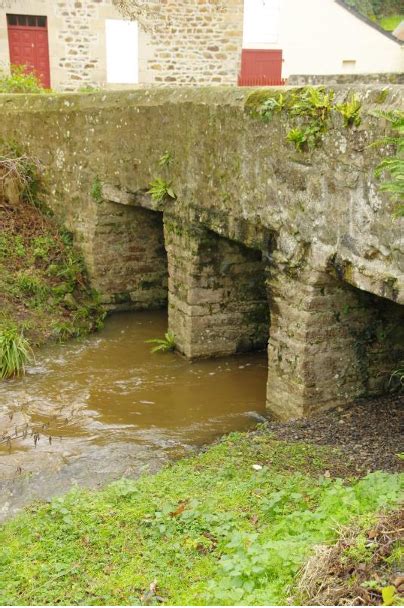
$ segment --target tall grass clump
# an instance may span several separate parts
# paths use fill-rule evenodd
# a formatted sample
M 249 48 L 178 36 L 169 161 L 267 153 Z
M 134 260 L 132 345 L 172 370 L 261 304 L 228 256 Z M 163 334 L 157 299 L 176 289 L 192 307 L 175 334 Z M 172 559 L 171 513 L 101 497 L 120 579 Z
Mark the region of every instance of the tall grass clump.
M 18 330 L 16 326 L 11 325 L 7 327 L 0 329 L 0 379 L 4 379 L 24 374 L 26 364 L 30 362 L 33 358 L 32 350 L 28 341 L 24 336 L 23 333 Z

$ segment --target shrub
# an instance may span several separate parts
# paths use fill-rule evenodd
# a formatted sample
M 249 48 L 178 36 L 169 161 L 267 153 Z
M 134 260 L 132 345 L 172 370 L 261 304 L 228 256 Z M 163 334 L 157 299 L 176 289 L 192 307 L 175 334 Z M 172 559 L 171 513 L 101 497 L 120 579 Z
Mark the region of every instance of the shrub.
M 46 91 L 36 75 L 32 73 L 26 73 L 24 65 L 12 65 L 10 74 L 5 73 L 4 71 L 0 71 L 0 93 L 42 93 Z
M 165 151 L 159 160 L 159 165 L 162 167 L 166 167 L 170 166 L 173 160 L 173 158 L 170 152 L 169 151 Z
M 32 350 L 27 339 L 23 336 L 22 332 L 19 332 L 16 326 L 12 325 L 0 329 L 0 379 L 5 379 L 14 376 L 22 375 L 25 371 L 25 366 L 33 357 Z
M 269 122 L 272 118 L 273 114 L 277 112 L 281 112 L 285 107 L 286 101 L 285 96 L 281 93 L 276 97 L 271 97 L 265 100 L 262 104 L 259 109 L 259 113 L 262 118 L 265 122 Z
M 150 188 L 148 191 L 154 201 L 160 202 L 168 196 L 173 199 L 177 198 L 171 186 L 171 182 L 168 182 L 161 178 L 157 178 L 149 184 Z
M 23 296 L 32 299 L 32 305 L 40 305 L 48 297 L 50 289 L 44 280 L 39 276 L 32 275 L 26 272 L 23 272 L 16 277 L 15 286 L 15 295 L 19 297 Z

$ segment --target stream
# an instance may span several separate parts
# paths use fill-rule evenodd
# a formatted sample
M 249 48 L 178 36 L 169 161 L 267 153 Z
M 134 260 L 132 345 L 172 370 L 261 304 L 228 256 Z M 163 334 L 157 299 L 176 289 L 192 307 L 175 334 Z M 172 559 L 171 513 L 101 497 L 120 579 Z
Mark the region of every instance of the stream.
M 95 488 L 121 476 L 134 477 L 145 471 L 156 472 L 166 461 L 181 457 L 231 431 L 246 430 L 261 420 L 265 413 L 265 389 L 267 373 L 266 353 L 259 353 L 190 363 L 174 353 L 152 354 L 146 340 L 164 335 L 167 324 L 167 311 L 116 314 L 108 318 L 103 331 L 89 337 L 62 345 L 50 345 L 40 350 L 24 378 L 10 380 L 0 384 L 0 437 L 10 436 L 12 440 L 0 442 L 0 520 L 8 517 L 35 499 L 47 500 L 66 491 L 75 484 Z

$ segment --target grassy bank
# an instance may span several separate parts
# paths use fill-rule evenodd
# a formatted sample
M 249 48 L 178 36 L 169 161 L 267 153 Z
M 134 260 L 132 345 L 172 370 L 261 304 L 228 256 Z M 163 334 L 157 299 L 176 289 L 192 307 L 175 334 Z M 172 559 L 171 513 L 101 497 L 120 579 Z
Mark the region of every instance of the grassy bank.
M 299 572 L 318 544 L 332 544 L 337 540 L 339 526 L 354 522 L 360 533 L 350 550 L 360 564 L 369 559 L 372 543 L 366 542 L 366 531 L 375 527 L 376 513 L 395 508 L 399 500 L 400 475 L 377 472 L 360 479 L 342 480 L 335 476 L 344 464 L 342 456 L 328 448 L 274 441 L 267 433 L 231 435 L 199 456 L 173 464 L 154 476 L 146 475 L 137 481 L 121 480 L 99 492 L 76 490 L 45 505 L 37 505 L 4 526 L 0 532 L 0 604 L 122 604 L 126 605 L 189 604 L 285 604 L 293 595 L 297 603 Z M 372 582 L 377 598 L 381 598 L 382 589 L 390 585 L 390 572 L 394 570 L 400 551 L 395 541 L 386 559 L 386 573 Z
M 0 150 L 0 353 L 11 358 L 10 348 L 13 344 L 20 348 L 23 344 L 21 334 L 31 346 L 39 345 L 50 339 L 62 339 L 87 333 L 99 327 L 103 318 L 103 312 L 98 302 L 97 295 L 90 287 L 82 259 L 73 244 L 71 235 L 60 227 L 40 202 L 37 183 L 33 176 L 32 167 L 28 159 L 14 161 L 18 156 L 14 149 Z M 0 375 L 8 376 L 5 364 L 0 356 Z M 18 358 L 18 350 L 13 356 Z

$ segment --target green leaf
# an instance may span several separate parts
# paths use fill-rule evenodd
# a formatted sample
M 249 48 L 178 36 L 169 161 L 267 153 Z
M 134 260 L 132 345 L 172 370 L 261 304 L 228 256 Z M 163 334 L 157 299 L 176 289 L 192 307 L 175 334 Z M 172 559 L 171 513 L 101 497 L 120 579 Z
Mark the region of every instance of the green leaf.
M 382 591 L 383 605 L 385 606 L 389 606 L 393 605 L 394 601 L 395 591 L 396 593 L 396 589 L 393 585 L 382 588 L 381 593 Z

